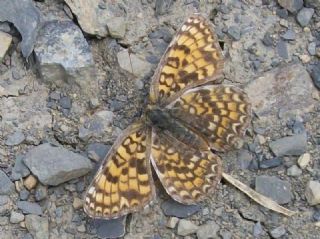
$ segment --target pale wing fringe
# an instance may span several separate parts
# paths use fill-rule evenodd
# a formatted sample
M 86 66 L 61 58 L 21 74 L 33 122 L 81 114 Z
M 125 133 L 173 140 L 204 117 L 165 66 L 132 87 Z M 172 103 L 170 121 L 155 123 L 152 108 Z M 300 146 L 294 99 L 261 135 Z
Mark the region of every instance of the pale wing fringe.
M 223 178 L 238 189 L 243 192 L 260 205 L 269 209 L 285 215 L 290 217 L 297 213 L 286 208 L 281 206 L 271 199 L 255 191 L 246 185 L 234 178 L 230 175 L 225 173 L 222 173 Z

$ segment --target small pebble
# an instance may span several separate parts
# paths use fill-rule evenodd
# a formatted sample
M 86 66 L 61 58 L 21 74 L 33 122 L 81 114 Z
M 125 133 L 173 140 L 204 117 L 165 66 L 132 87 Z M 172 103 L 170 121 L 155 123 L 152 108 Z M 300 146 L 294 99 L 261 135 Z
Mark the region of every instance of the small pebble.
M 299 166 L 301 169 L 305 169 L 308 165 L 311 159 L 311 155 L 308 153 L 306 153 L 304 154 L 299 157 L 297 162 Z
M 181 219 L 179 222 L 177 230 L 177 234 L 181 236 L 186 236 L 191 234 L 196 233 L 199 227 L 192 222 L 188 220 L 184 219 Z
M 29 191 L 34 188 L 35 188 L 35 187 L 37 184 L 37 180 L 33 175 L 29 175 L 24 181 L 24 185 Z
M 175 217 L 170 217 L 168 220 L 166 225 L 167 227 L 172 229 L 176 227 L 177 223 L 179 222 L 179 218 Z
M 308 25 L 314 13 L 314 9 L 312 8 L 302 8 L 297 15 L 297 20 L 301 27 L 304 27 Z
M 296 177 L 301 175 L 302 173 L 302 171 L 298 166 L 295 165 L 291 166 L 291 167 L 287 169 L 287 175 L 289 176 Z
M 75 209 L 79 209 L 83 207 L 83 202 L 80 198 L 76 197 L 75 197 L 73 201 L 73 206 Z

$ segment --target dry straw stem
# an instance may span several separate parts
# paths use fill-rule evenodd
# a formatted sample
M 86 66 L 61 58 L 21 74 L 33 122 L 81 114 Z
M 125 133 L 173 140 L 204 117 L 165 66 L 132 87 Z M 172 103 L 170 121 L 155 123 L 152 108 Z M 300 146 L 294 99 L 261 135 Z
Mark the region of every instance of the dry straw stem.
M 241 191 L 243 192 L 256 202 L 262 206 L 267 208 L 290 217 L 297 213 L 297 212 L 292 211 L 285 208 L 281 206 L 271 199 L 255 191 L 246 185 L 231 176 L 231 175 L 224 173 L 222 175 L 224 179 L 237 188 Z

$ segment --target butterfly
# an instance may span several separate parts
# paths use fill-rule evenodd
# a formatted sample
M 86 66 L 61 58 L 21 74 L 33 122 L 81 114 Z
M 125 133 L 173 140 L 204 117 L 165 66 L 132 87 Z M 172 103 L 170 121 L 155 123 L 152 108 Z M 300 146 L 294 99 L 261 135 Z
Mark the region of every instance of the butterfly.
M 224 61 L 222 51 L 210 22 L 200 15 L 196 14 L 188 18 L 178 31 L 163 56 L 155 72 L 151 82 L 148 107 L 141 119 L 129 126 L 117 139 L 106 156 L 86 192 L 85 196 L 84 211 L 92 218 L 112 219 L 141 210 L 155 199 L 155 188 L 152 175 L 152 166 L 167 193 L 175 200 L 184 204 L 195 204 L 214 191 L 222 176 L 222 163 L 220 157 L 212 151 L 222 152 L 243 146 L 241 138 L 250 120 L 251 107 L 247 96 L 242 90 L 236 87 L 217 84 L 221 82 Z

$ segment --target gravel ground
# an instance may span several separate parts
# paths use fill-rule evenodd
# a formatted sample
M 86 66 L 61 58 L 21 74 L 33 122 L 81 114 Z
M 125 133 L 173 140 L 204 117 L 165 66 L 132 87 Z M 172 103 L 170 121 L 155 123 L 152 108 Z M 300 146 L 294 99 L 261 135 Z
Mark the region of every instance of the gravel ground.
M 42 1 L 22 0 L 1 0 L 0 6 L 0 238 L 42 239 L 97 238 L 200 238 L 297 238 L 320 239 L 320 5 L 319 0 L 140 0 L 92 0 L 89 5 L 86 0 L 46 0 Z M 135 213 L 127 217 L 109 221 L 89 219 L 83 211 L 83 195 L 97 167 L 120 132 L 141 115 L 145 107 L 151 77 L 161 57 L 181 23 L 194 12 L 199 12 L 212 21 L 225 55 L 224 84 L 236 85 L 246 90 L 253 105 L 254 117 L 245 137 L 245 146 L 240 150 L 221 154 L 225 171 L 256 190 L 272 198 L 280 204 L 299 213 L 288 218 L 261 207 L 223 180 L 214 194 L 200 205 L 186 206 L 171 201 L 157 180 L 157 200 L 141 212 Z

